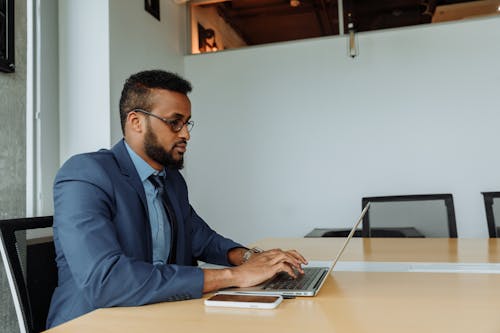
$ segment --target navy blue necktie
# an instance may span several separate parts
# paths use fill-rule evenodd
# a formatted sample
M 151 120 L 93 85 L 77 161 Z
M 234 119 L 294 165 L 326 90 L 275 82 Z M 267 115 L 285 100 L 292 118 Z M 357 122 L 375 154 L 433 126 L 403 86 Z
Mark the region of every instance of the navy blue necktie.
M 176 253 L 177 229 L 177 224 L 174 211 L 169 200 L 167 192 L 165 188 L 165 180 L 164 176 L 163 176 L 153 174 L 147 178 L 157 190 L 160 195 L 164 207 L 168 217 L 169 222 L 171 229 L 171 233 L 170 248 L 169 257 L 167 261 L 169 263 L 175 263 Z

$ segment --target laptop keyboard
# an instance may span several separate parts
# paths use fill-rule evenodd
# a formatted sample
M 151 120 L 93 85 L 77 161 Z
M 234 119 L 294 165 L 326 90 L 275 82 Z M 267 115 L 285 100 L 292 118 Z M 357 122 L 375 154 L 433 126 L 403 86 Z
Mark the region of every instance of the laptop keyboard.
M 267 283 L 263 287 L 263 289 L 268 289 L 291 290 L 301 290 L 306 289 L 315 278 L 322 274 L 325 268 L 319 267 L 312 267 L 310 268 L 304 268 L 304 274 L 301 274 L 295 279 L 290 276 L 286 273 L 280 273 Z

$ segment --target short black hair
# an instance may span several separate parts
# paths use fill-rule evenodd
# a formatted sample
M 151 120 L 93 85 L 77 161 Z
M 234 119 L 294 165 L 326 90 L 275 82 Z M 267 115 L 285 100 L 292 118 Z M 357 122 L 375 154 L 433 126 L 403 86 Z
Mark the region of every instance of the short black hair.
M 151 89 L 163 89 L 184 94 L 187 95 L 192 89 L 191 83 L 184 79 L 177 74 L 161 70 L 147 70 L 131 75 L 125 82 L 121 95 L 119 109 L 120 107 L 120 117 L 122 132 L 125 133 L 125 126 L 127 115 L 132 110 L 137 108 L 149 110 L 151 107 L 150 95 Z

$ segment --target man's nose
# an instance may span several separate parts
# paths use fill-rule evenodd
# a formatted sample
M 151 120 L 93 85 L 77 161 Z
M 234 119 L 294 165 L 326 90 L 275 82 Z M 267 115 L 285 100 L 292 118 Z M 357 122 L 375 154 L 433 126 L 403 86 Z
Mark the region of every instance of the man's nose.
M 184 125 L 178 133 L 180 138 L 185 139 L 187 142 L 190 138 L 190 132 L 189 132 L 187 124 L 184 124 Z

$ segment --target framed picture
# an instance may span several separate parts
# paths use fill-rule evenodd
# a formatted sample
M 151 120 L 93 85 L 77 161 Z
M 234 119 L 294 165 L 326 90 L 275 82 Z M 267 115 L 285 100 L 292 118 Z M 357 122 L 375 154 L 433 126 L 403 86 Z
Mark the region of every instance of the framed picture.
M 160 20 L 160 0 L 145 0 L 145 10 L 148 12 L 157 19 Z
M 0 71 L 5 72 L 15 72 L 14 53 L 14 0 L 0 0 Z

